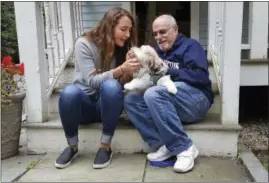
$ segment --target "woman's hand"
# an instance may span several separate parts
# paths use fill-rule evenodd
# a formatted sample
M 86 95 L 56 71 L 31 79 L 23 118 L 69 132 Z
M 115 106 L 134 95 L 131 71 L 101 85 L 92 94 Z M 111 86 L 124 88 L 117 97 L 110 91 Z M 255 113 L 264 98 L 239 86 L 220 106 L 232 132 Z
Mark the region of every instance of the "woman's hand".
M 126 55 L 126 60 L 121 66 L 123 72 L 129 75 L 131 75 L 136 72 L 141 68 L 141 65 L 137 60 L 132 50 L 129 50 Z
M 126 55 L 126 60 L 123 64 L 119 66 L 115 69 L 113 71 L 113 77 L 116 78 L 120 79 L 121 83 L 122 84 L 123 84 L 131 80 L 134 73 L 139 71 L 139 70 L 141 67 L 141 65 L 137 60 L 135 56 L 132 51 L 129 51 Z
M 132 80 L 132 76 L 125 74 L 123 74 L 119 79 L 120 84 L 123 85 L 131 81 Z
M 133 59 L 131 58 L 135 58 L 135 56 L 132 50 L 129 50 L 126 55 L 126 60 Z
M 120 66 L 124 74 L 132 75 L 133 73 L 138 72 L 141 67 L 141 65 L 137 60 L 136 58 L 131 58 L 127 60 Z

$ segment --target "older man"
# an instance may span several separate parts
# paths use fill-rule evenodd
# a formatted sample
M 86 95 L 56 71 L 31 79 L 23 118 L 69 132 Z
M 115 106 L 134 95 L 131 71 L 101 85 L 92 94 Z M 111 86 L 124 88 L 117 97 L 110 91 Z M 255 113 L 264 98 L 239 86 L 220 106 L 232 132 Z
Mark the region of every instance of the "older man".
M 209 78 L 208 66 L 205 52 L 199 43 L 195 40 L 184 36 L 178 32 L 178 27 L 174 18 L 169 15 L 161 15 L 155 19 L 152 25 L 153 35 L 158 45 L 157 52 L 162 59 L 168 64 L 169 68 L 167 72 L 175 83 L 179 91 L 174 95 L 169 93 L 165 87 L 159 86 L 154 86 L 150 88 L 143 94 L 136 91 L 130 92 L 126 94 L 124 102 L 125 109 L 130 119 L 141 135 L 151 148 L 158 150 L 148 154 L 146 158 L 150 161 L 163 161 L 173 156 L 177 156 L 177 160 L 174 166 L 174 171 L 179 172 L 186 172 L 190 170 L 194 167 L 194 159 L 198 156 L 199 152 L 191 140 L 183 129 L 182 123 L 193 123 L 198 122 L 203 119 L 211 106 L 214 96 L 211 87 L 211 82 Z

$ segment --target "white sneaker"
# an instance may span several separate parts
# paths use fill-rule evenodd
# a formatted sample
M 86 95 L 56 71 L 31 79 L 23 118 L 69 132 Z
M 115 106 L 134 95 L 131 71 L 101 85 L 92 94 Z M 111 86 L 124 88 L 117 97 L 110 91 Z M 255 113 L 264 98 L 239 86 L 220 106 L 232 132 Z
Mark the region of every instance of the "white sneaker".
M 173 168 L 175 172 L 186 172 L 190 170 L 194 167 L 194 162 L 195 158 L 197 158 L 199 153 L 198 149 L 193 145 L 192 146 L 188 148 L 188 149 L 177 155 L 177 160 L 175 164 L 174 163 L 174 168 Z
M 171 155 L 169 155 L 169 151 L 164 144 L 163 146 L 162 146 L 155 152 L 154 152 L 147 154 L 147 159 L 150 161 L 163 161 L 171 157 Z

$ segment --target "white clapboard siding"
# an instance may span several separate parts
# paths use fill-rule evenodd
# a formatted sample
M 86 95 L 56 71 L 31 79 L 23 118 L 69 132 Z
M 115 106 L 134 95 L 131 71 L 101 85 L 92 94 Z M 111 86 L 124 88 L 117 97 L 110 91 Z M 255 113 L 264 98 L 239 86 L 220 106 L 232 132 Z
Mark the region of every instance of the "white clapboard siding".
M 102 12 L 103 13 L 108 11 L 112 6 L 110 5 L 100 5 L 96 6 L 90 5 L 92 6 L 82 6 L 82 11 L 85 12 L 98 13 Z M 115 6 L 121 6 L 121 3 L 115 3 L 114 7 Z
M 83 3 L 82 1 L 82 16 L 83 30 L 84 32 L 88 31 L 92 28 L 97 24 L 99 20 L 101 20 L 105 13 L 106 12 L 111 8 L 116 7 L 122 7 L 122 2 L 112 2 L 114 1 L 108 2 L 99 2 L 95 1 L 95 2 L 88 1 L 84 1 Z
M 112 1 L 108 1 L 104 2 L 106 1 L 101 2 L 95 1 L 89 2 L 91 1 L 86 2 L 88 1 L 82 1 L 82 6 L 88 6 L 89 4 L 93 6 L 115 6 L 115 4 L 120 4 L 121 6 L 121 2 Z
M 87 13 L 83 13 L 84 17 L 83 16 L 83 21 L 87 22 L 88 21 L 96 21 L 101 20 L 105 13 L 106 12 L 89 12 Z

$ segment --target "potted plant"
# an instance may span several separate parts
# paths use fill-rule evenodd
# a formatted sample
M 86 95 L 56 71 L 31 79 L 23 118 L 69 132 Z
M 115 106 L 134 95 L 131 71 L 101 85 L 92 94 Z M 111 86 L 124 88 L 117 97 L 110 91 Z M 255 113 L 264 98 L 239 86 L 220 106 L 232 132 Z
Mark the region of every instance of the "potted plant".
M 24 67 L 24 63 L 18 64 L 13 64 L 11 56 L 7 56 L 3 58 L 1 65 L 1 159 L 9 158 L 16 155 L 19 151 L 19 145 L 21 129 L 21 120 L 22 114 L 23 100 L 26 96 L 23 83 Z

